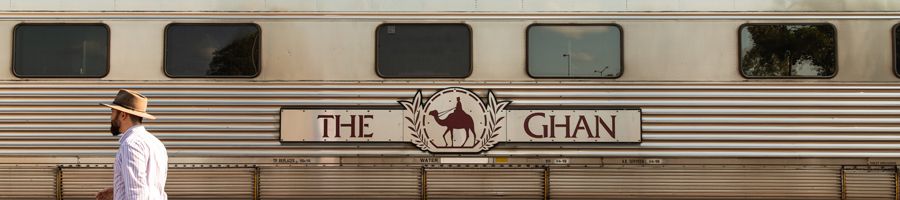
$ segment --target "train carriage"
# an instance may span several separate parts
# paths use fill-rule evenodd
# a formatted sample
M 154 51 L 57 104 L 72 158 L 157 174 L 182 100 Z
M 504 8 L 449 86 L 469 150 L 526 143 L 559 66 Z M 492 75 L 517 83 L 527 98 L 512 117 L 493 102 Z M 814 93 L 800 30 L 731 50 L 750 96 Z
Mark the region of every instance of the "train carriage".
M 119 88 L 136 89 L 150 98 L 149 111 L 160 119 L 146 121 L 147 128 L 165 143 L 171 160 L 167 191 L 171 199 L 221 199 L 900 199 L 897 165 L 900 160 L 900 88 L 896 56 L 900 3 L 888 0 L 844 1 L 782 0 L 576 0 L 558 1 L 536 0 L 247 0 L 107 0 L 69 1 L 0 0 L 0 47 L 0 62 L 10 70 L 0 70 L 0 199 L 92 199 L 95 192 L 112 184 L 112 163 L 119 139 L 108 134 L 109 109 L 96 104 L 109 102 Z

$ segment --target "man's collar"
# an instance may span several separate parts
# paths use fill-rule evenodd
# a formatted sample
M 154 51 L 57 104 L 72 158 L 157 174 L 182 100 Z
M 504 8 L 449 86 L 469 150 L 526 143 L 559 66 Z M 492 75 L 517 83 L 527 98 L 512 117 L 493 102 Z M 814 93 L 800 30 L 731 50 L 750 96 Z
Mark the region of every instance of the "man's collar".
M 139 125 L 134 125 L 126 130 L 123 134 L 122 132 L 120 139 L 119 137 L 119 143 L 120 143 L 126 138 L 132 135 L 133 132 L 135 132 L 135 130 L 142 129 L 144 128 L 142 124 L 137 124 Z

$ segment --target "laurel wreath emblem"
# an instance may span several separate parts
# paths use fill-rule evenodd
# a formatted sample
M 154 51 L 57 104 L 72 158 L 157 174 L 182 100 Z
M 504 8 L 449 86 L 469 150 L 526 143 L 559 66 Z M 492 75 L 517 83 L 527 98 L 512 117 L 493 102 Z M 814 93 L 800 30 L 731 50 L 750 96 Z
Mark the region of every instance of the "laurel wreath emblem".
M 499 136 L 498 131 L 502 128 L 501 123 L 505 117 L 500 115 L 503 110 L 512 102 L 508 101 L 497 101 L 496 97 L 492 91 L 488 91 L 488 103 L 486 106 L 488 113 L 490 122 L 488 128 L 490 130 L 489 133 L 484 135 L 483 141 L 486 141 L 480 150 L 487 150 L 491 148 L 500 141 L 494 139 Z
M 490 149 L 500 141 L 495 139 L 501 134 L 499 132 L 502 128 L 502 122 L 505 117 L 501 115 L 504 110 L 511 102 L 509 101 L 498 101 L 492 91 L 488 91 L 488 95 L 487 102 L 479 101 L 480 106 L 484 107 L 487 112 L 487 133 L 480 136 L 482 142 L 480 148 L 476 149 L 481 151 Z M 421 149 L 427 151 L 433 151 L 432 147 L 426 144 L 427 137 L 423 131 L 425 103 L 421 100 L 423 99 L 421 90 L 418 90 L 412 101 L 398 101 L 404 108 L 406 113 L 404 115 L 405 119 L 410 125 L 406 127 L 411 131 L 411 142 Z
M 428 146 L 423 142 L 423 132 L 419 131 L 424 123 L 423 117 L 422 113 L 424 109 L 424 105 L 422 101 L 422 95 L 420 90 L 415 95 L 412 102 L 408 101 L 398 101 L 404 107 L 406 112 L 404 116 L 405 118 L 411 125 L 406 127 L 412 131 L 412 138 L 411 142 L 415 144 L 419 148 L 423 150 L 428 150 Z

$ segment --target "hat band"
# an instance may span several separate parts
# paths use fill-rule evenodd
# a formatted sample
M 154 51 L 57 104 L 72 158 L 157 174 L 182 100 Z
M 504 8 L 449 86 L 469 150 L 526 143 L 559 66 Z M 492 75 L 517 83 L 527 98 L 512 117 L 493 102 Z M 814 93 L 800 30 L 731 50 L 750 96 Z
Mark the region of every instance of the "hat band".
M 142 110 L 138 110 L 134 108 L 131 106 L 124 105 L 117 102 L 113 102 L 114 105 L 116 105 L 132 110 L 140 112 L 145 112 Z

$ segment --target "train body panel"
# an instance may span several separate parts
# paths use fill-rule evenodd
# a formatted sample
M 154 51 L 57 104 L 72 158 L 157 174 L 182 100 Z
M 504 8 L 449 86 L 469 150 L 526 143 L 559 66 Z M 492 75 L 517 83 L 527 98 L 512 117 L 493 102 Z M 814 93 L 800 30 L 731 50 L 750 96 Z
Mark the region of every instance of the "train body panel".
M 0 70 L 0 182 L 21 184 L 0 184 L 0 199 L 91 199 L 94 192 L 111 183 L 111 166 L 118 144 L 108 131 L 110 110 L 97 104 L 111 101 L 118 88 L 135 89 L 150 98 L 149 111 L 160 119 L 146 121 L 147 128 L 165 143 L 171 160 L 168 189 L 171 198 L 266 199 L 368 198 L 373 199 L 509 198 L 530 199 L 811 199 L 900 198 L 897 167 L 900 160 L 900 85 L 895 70 L 896 24 L 900 23 L 900 3 L 888 0 L 857 1 L 739 0 L 648 1 L 644 0 L 553 1 L 532 0 L 458 1 L 429 0 L 187 1 L 113 0 L 89 1 L 48 1 L 0 0 L 0 31 L 0 59 L 11 70 Z M 503 142 L 488 150 L 471 153 L 433 153 L 408 142 L 304 142 L 282 141 L 281 112 L 285 108 L 308 107 L 364 110 L 371 108 L 403 109 L 399 101 L 413 101 L 418 91 L 427 98 L 446 88 L 470 89 L 477 97 L 511 102 L 510 107 L 556 109 L 640 109 L 640 142 L 618 143 Z M 108 29 L 108 73 L 100 77 L 58 78 L 21 76 L 13 69 L 17 28 L 35 24 L 101 24 Z M 378 74 L 378 29 L 385 24 L 462 24 L 470 29 L 471 73 L 455 77 L 393 77 Z M 742 27 L 767 24 L 816 24 L 834 28 L 834 76 L 755 78 L 741 71 Z M 175 24 L 248 24 L 259 29 L 259 75 L 236 77 L 176 77 L 165 71 L 169 38 L 167 31 Z M 544 78 L 529 73 L 528 30 L 537 25 L 600 25 L 619 28 L 621 76 Z

